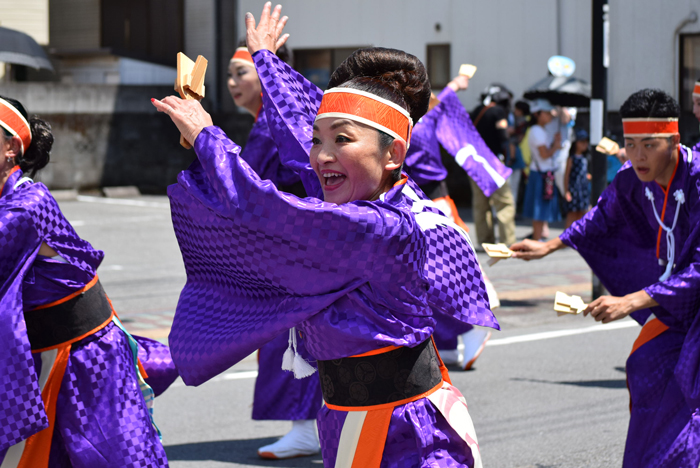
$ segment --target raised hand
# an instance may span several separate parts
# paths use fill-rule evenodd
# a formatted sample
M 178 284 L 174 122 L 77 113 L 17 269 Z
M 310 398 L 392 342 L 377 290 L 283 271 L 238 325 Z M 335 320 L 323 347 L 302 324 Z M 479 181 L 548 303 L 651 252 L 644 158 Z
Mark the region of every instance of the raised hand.
M 163 112 L 170 116 L 184 138 L 192 145 L 194 145 L 196 138 L 204 128 L 213 125 L 211 117 L 203 108 L 198 100 L 184 100 L 174 96 L 169 96 L 161 100 L 152 99 L 153 104 L 159 112 Z
M 447 86 L 456 92 L 468 89 L 469 83 L 469 77 L 465 75 L 458 75 L 449 82 Z
M 245 18 L 247 47 L 251 54 L 264 49 L 275 52 L 289 39 L 289 34 L 281 35 L 288 19 L 286 16 L 280 18 L 282 6 L 278 4 L 271 13 L 271 3 L 267 2 L 264 6 L 261 14 L 260 21 L 256 27 L 254 16 L 250 13 L 246 13 Z

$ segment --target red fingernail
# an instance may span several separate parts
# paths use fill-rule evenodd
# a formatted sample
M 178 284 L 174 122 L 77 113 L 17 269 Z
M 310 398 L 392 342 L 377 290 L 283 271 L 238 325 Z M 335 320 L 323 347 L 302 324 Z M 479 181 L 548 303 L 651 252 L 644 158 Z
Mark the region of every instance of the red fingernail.
M 151 98 L 151 102 L 154 102 L 156 99 L 155 98 Z

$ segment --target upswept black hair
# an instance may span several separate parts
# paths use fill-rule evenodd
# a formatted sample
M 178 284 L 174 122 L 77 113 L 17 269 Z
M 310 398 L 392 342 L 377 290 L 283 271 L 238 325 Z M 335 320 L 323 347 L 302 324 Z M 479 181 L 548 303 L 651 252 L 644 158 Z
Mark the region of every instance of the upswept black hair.
M 619 110 L 621 118 L 643 118 L 647 117 L 668 118 L 680 118 L 680 107 L 677 101 L 663 90 L 652 88 L 647 88 L 638 91 L 629 96 Z
M 50 124 L 36 116 L 29 118 L 26 110 L 20 102 L 11 98 L 0 96 L 4 100 L 14 107 L 28 122 L 30 127 L 32 140 L 28 148 L 24 148 L 24 152 L 18 156 L 18 163 L 22 171 L 30 177 L 34 177 L 38 171 L 46 166 L 50 159 L 50 153 L 54 140 Z M 3 128 L 3 132 L 6 138 L 12 136 L 7 130 Z
M 427 72 L 421 61 L 416 57 L 401 50 L 377 47 L 359 49 L 352 53 L 331 75 L 328 85 L 328 89 L 337 87 L 355 89 L 371 93 L 394 103 L 407 110 L 414 124 L 427 112 L 430 99 L 430 84 Z M 379 134 L 379 142 L 382 149 L 386 148 L 394 141 L 393 137 L 384 132 L 377 130 Z M 397 168 L 392 174 L 392 178 L 396 181 L 400 179 L 402 168 Z

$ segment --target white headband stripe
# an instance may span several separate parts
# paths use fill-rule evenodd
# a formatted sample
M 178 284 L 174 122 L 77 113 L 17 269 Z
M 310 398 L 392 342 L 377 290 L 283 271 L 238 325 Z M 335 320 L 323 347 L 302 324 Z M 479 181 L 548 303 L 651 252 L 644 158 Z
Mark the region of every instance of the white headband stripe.
M 374 121 L 361 117 L 351 114 L 336 112 L 331 112 L 329 113 L 324 113 L 317 116 L 315 120 L 317 121 L 326 118 L 342 118 L 359 122 L 372 127 L 388 134 L 396 139 L 406 142 L 406 140 L 395 132 L 384 126 Z
M 332 88 L 325 91 L 324 94 L 339 93 L 346 93 L 360 95 L 369 98 L 386 105 L 391 107 L 407 117 L 411 126 L 413 125 L 413 122 L 408 111 L 395 103 L 380 97 L 374 94 L 359 90 L 348 88 Z

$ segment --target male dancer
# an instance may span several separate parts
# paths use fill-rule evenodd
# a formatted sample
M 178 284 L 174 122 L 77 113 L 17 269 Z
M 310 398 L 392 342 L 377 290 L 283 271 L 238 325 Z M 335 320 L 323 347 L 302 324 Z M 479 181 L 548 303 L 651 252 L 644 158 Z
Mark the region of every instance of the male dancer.
M 700 154 L 679 145 L 678 120 L 680 109 L 677 101 L 661 90 L 645 89 L 632 94 L 621 107 L 626 153 L 629 159 L 600 198 L 596 207 L 557 238 L 544 243 L 526 240 L 512 245 L 517 257 L 527 260 L 540 258 L 566 246 L 575 247 L 613 296 L 602 296 L 590 303 L 584 312 L 605 323 L 630 316 L 644 325 L 627 362 L 627 378 L 631 401 L 631 414 L 623 467 L 697 467 L 700 462 L 700 361 L 698 351 L 700 344 L 700 192 Z

